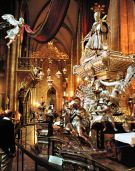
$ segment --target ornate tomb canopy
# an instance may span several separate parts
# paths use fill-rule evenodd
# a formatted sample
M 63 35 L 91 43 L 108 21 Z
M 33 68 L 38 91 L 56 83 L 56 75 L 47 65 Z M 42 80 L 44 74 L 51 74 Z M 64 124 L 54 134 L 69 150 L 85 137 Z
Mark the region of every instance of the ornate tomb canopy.
M 84 77 L 91 76 L 89 77 L 97 76 L 97 78 L 104 79 L 115 80 L 119 73 L 120 72 L 122 72 L 124 76 L 128 67 L 133 63 L 134 63 L 134 59 L 133 58 L 135 54 L 125 55 L 121 52 L 117 51 L 115 51 L 109 48 L 108 39 L 108 33 L 109 33 L 111 29 L 107 21 L 107 15 L 101 16 L 101 14 L 104 14 L 105 6 L 106 5 L 95 3 L 94 2 L 94 6 L 90 9 L 94 12 L 94 21 L 90 31 L 88 33 L 83 39 L 81 42 L 82 44 L 82 53 L 80 61 L 80 65 L 76 65 L 73 70 L 75 74 L 81 76 L 79 77 Z
M 98 54 L 94 56 L 91 58 L 87 58 L 83 61 L 81 65 L 78 65 L 74 66 L 74 70 L 73 70 L 75 75 L 78 75 L 82 77 L 91 76 L 96 76 L 102 79 L 115 79 L 115 78 L 117 75 L 117 73 L 122 72 L 124 73 L 128 67 L 130 65 L 134 62 L 133 59 L 134 54 L 126 56 L 124 55 L 120 52 L 110 50 L 106 50 L 108 51 L 104 51 L 101 55 L 98 56 Z

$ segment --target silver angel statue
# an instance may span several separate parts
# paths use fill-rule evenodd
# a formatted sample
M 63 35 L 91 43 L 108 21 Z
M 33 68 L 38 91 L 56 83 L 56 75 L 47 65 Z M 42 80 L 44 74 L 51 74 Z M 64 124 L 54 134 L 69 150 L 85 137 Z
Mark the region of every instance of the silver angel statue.
M 106 50 L 108 48 L 107 41 L 107 36 L 109 28 L 109 27 L 105 19 L 106 18 L 106 14 L 101 20 L 100 16 L 100 12 L 95 12 L 94 15 L 95 22 L 94 22 L 91 30 L 86 36 L 83 41 L 89 41 L 86 44 L 85 48 L 95 49 L 98 50 L 96 49 L 101 50 Z
M 4 38 L 7 39 L 8 37 L 9 41 L 7 44 L 8 48 L 10 48 L 10 46 L 13 42 L 14 40 L 15 42 L 16 35 L 17 37 L 20 33 L 23 38 L 23 34 L 24 30 L 25 29 L 27 33 L 33 33 L 33 32 L 28 25 L 24 23 L 24 19 L 21 17 L 20 16 L 19 20 L 16 20 L 13 15 L 9 14 L 5 14 L 1 16 L 2 18 L 3 19 L 7 21 L 12 27 L 13 25 L 13 28 L 9 30 L 7 30 L 7 36 Z

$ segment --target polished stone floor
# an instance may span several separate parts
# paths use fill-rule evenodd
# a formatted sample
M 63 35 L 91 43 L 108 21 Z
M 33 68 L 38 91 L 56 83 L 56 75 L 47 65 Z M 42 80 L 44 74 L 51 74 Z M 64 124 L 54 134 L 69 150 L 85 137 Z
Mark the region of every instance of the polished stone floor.
M 31 159 L 26 155 L 24 155 L 23 167 L 23 171 L 35 171 L 36 169 L 35 168 L 35 164 L 33 160 Z M 15 156 L 13 163 L 12 171 L 17 171 L 17 159 Z M 22 162 L 21 153 L 20 156 L 18 169 L 18 171 L 22 171 Z M 40 166 L 38 166 L 37 171 L 48 171 L 46 169 Z
M 22 171 L 22 167 L 23 167 L 23 170 L 24 171 L 34 171 L 36 170 L 35 167 L 35 163 L 31 158 L 26 155 L 24 155 L 24 160 L 23 160 L 22 159 L 22 153 L 20 149 L 19 151 L 17 147 L 16 152 L 16 156 L 13 161 L 12 171 Z M 31 149 L 29 148 L 35 144 L 37 140 L 36 139 L 36 129 L 34 125 L 33 125 L 25 127 L 21 131 L 21 137 L 22 139 L 20 143 L 22 143 L 26 149 L 30 151 Z M 39 171 L 47 171 L 46 169 L 40 166 L 37 166 L 37 170 Z M 23 166 L 22 165 L 22 161 L 23 161 L 23 165 Z M 17 165 L 18 166 L 18 170 L 17 167 Z M 18 162 L 18 165 L 17 164 Z
M 35 165 L 33 161 L 34 160 L 31 160 L 28 156 L 24 155 L 24 159 L 23 164 L 24 171 L 34 171 L 35 169 Z M 17 171 L 17 159 L 15 156 L 13 163 L 12 171 Z M 19 162 L 18 165 L 19 163 L 18 167 L 18 171 L 21 171 L 22 169 L 22 162 L 21 153 L 20 156 Z

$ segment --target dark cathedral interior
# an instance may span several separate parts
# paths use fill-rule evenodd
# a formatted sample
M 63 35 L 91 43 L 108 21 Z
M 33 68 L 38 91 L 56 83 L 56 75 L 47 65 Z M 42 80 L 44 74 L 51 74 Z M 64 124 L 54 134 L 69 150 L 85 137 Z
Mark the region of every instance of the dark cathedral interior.
M 0 9 L 0 137 L 0 170 L 5 171 L 106 171 L 135 171 L 135 67 L 135 0 L 29 0 L 1 0 Z M 12 139 L 15 143 L 15 148 L 10 167 L 3 168 L 3 147 L 2 143 L 9 144 L 3 138 L 8 136 L 4 127 L 5 120 L 10 120 L 14 127 Z

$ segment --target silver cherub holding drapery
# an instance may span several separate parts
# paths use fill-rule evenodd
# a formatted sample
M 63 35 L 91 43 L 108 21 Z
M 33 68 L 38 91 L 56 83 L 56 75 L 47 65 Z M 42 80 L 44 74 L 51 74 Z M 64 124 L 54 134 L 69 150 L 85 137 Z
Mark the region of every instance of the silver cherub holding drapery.
M 19 34 L 20 30 L 20 29 L 24 23 L 24 19 L 21 17 L 20 16 L 19 21 L 16 20 L 13 15 L 9 14 L 6 14 L 1 17 L 8 22 L 13 26 L 15 27 L 9 30 L 7 30 L 7 37 L 6 35 L 5 39 L 9 38 L 9 42 L 7 44 L 8 48 L 10 48 L 10 44 L 14 41 L 17 35 Z
M 6 40 L 8 37 L 9 41 L 7 44 L 8 48 L 10 48 L 10 46 L 18 35 L 20 35 L 23 40 L 23 36 L 24 30 L 25 29 L 27 33 L 33 33 L 33 32 L 28 25 L 24 23 L 24 19 L 21 17 L 20 16 L 19 20 L 16 20 L 13 15 L 9 14 L 5 14 L 1 16 L 2 18 L 3 19 L 7 21 L 12 27 L 13 25 L 13 28 L 8 30 L 7 29 L 7 34 L 5 38 Z

